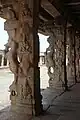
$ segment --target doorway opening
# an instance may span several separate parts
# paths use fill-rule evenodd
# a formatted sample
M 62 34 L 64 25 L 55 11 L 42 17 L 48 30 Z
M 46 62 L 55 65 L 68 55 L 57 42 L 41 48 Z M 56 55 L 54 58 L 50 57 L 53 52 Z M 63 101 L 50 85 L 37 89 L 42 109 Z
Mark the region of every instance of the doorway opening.
M 39 63 L 40 71 L 40 89 L 43 90 L 47 88 L 48 86 L 49 88 L 49 83 L 48 82 L 49 78 L 48 74 L 48 70 L 46 66 L 46 49 L 47 49 L 49 45 L 47 41 L 48 36 L 43 35 L 39 33 L 38 36 L 39 34 L 39 38 L 40 50 L 40 54 L 39 55 L 40 59 Z

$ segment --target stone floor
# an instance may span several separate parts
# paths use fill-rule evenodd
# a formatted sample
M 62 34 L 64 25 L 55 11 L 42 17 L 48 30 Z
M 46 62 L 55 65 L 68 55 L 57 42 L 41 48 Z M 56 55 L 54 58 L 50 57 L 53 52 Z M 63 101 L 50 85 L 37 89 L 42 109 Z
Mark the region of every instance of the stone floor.
M 75 85 L 70 89 L 71 90 L 62 94 L 52 101 L 52 102 L 49 107 L 44 113 L 44 114 L 38 117 L 27 116 L 22 114 L 12 112 L 12 110 L 11 112 L 9 107 L 8 107 L 5 109 L 1 111 L 0 112 L 0 120 L 79 120 L 80 118 L 80 83 L 79 83 Z
M 70 91 L 64 93 L 60 96 L 55 99 L 47 110 L 45 114 L 43 115 L 45 116 L 40 116 L 40 117 L 33 119 L 36 120 L 80 120 L 80 83 L 79 83 L 75 85 L 70 89 Z

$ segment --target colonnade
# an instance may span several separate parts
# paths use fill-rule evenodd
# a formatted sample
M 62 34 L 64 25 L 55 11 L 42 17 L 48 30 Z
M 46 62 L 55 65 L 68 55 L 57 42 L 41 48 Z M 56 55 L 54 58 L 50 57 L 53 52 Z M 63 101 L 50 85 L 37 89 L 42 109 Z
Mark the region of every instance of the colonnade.
M 4 50 L 2 54 L 0 54 L 0 67 L 5 67 L 3 66 L 9 67 L 8 61 L 5 57 L 4 52 Z
M 80 62 L 79 64 L 80 58 L 80 43 L 79 41 L 80 37 L 78 33 L 73 26 L 68 27 L 66 24 L 66 26 L 60 25 L 62 26 L 58 26 L 54 28 L 53 33 L 50 34 L 50 36 L 47 41 L 48 41 L 49 45 L 49 46 L 46 51 L 46 64 L 48 68 L 49 82 L 49 84 L 50 88 L 59 89 L 68 90 L 70 86 L 77 83 L 78 82 L 80 82 L 79 75 L 80 77 Z
M 14 80 L 12 84 L 11 84 L 9 88 L 10 90 L 11 110 L 13 110 L 22 114 L 39 115 L 43 110 L 42 101 L 42 97 L 40 91 L 40 68 L 38 67 L 39 59 L 39 39 L 38 35 L 39 23 L 39 16 L 40 0 L 7 0 L 7 2 L 5 1 L 1 1 L 1 9 L 3 16 L 3 18 L 6 18 L 6 23 L 5 21 L 4 29 L 8 32 L 9 36 L 8 43 L 6 44 L 5 53 L 7 58 L 9 62 L 9 67 L 12 72 L 14 75 Z M 79 40 L 79 36 L 76 29 L 74 33 L 74 29 L 72 26 L 69 30 L 70 30 L 70 34 L 68 35 L 68 29 L 66 24 L 55 25 L 57 24 L 55 22 L 54 26 L 51 25 L 49 28 L 50 31 L 47 31 L 48 33 L 50 32 L 50 37 L 48 38 L 49 46 L 47 49 L 46 54 L 46 61 L 48 69 L 49 79 L 49 86 L 53 88 L 63 89 L 68 90 L 68 72 L 66 64 L 66 58 L 69 58 L 68 63 L 68 68 L 70 68 L 70 72 L 71 72 L 70 76 L 75 76 L 75 84 L 78 80 L 77 76 L 79 76 L 80 68 L 80 61 L 79 57 L 80 47 L 79 48 L 80 42 L 78 45 Z M 45 27 L 46 29 L 46 24 Z

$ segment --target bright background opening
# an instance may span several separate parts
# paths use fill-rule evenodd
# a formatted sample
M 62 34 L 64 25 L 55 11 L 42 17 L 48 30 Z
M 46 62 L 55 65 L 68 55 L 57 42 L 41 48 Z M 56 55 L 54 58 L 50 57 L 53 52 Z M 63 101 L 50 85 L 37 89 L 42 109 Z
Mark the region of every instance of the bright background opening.
M 11 84 L 13 80 L 13 75 L 9 69 L 10 68 L 6 66 L 8 65 L 4 66 L 6 65 L 1 65 L 0 68 L 0 110 L 9 105 L 10 103 L 10 96 L 9 87 Z M 4 44 L 6 44 L 8 40 L 8 36 L 9 37 L 7 33 L 8 32 L 4 30 L 4 23 L 6 20 L 2 18 L 0 18 L 0 56 L 1 56 L 5 47 L 4 48 Z
M 42 58 L 43 60 L 42 56 L 44 55 L 45 56 L 44 52 L 45 53 L 46 52 L 46 48 L 48 48 L 49 44 L 48 45 L 47 38 L 50 36 L 46 36 L 39 33 L 38 35 L 39 35 L 40 49 L 40 88 L 43 89 L 47 89 L 45 88 L 49 87 L 49 82 L 48 84 L 49 78 L 49 77 L 47 73 L 48 73 L 48 68 L 47 70 L 46 64 L 42 64 Z

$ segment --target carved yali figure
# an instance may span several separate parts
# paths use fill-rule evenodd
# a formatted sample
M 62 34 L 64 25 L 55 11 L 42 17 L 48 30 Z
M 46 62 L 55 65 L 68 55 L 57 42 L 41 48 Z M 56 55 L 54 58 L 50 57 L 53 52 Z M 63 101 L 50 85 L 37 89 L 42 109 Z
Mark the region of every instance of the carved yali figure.
M 14 80 L 12 84 L 9 88 L 12 96 L 15 96 L 17 93 L 16 86 L 18 74 L 18 68 L 19 64 L 17 58 L 17 47 L 18 47 L 16 42 L 12 40 L 8 40 L 10 41 L 6 44 L 6 51 L 7 49 L 6 53 L 7 51 L 6 56 L 9 62 L 9 67 L 12 72 L 13 74 L 14 72 Z
M 9 35 L 8 43 L 5 45 L 5 57 L 8 59 L 9 63 L 9 67 L 12 72 L 14 75 L 14 80 L 12 84 L 9 88 L 10 88 L 11 96 L 11 97 L 16 95 L 17 93 L 16 89 L 17 85 L 18 70 L 19 63 L 17 59 L 17 52 L 18 44 L 17 44 L 15 39 L 14 41 L 15 37 L 15 31 L 17 28 L 17 21 L 15 12 L 12 7 L 5 7 L 7 8 L 3 8 L 3 13 L 6 19 L 4 26 L 4 28 L 7 32 Z

